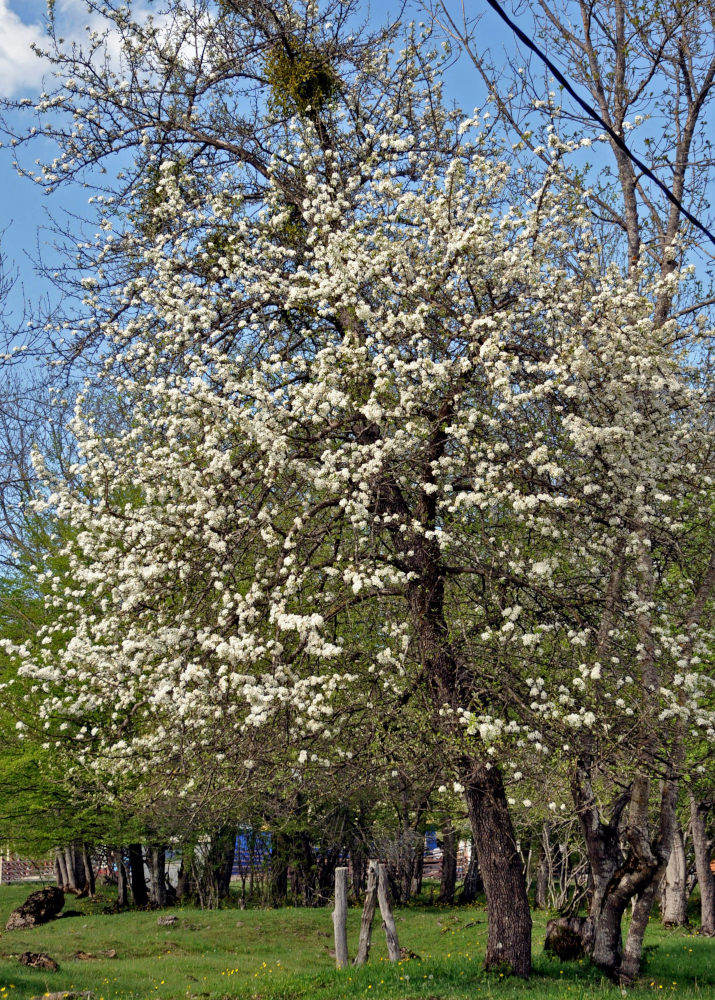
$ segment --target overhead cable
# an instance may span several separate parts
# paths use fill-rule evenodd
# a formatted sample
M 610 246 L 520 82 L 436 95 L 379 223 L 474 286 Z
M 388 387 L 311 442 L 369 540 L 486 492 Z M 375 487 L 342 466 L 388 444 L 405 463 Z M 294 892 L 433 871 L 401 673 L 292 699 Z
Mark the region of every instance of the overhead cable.
M 613 141 L 648 178 L 653 181 L 680 213 L 715 245 L 715 236 L 695 217 L 648 167 L 645 163 L 632 153 L 623 140 L 604 120 L 596 110 L 579 96 L 563 74 L 526 34 L 509 17 L 496 0 L 485 0 L 488 4 L 501 18 L 516 35 L 522 43 L 535 53 L 551 72 L 555 78 L 586 113 L 604 129 Z

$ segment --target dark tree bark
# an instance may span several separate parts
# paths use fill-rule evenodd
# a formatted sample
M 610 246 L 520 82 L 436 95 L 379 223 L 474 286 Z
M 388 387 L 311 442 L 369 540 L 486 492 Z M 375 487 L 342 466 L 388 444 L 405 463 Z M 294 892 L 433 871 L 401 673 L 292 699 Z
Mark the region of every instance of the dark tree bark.
M 309 832 L 304 830 L 295 838 L 294 851 L 297 863 L 294 867 L 294 873 L 296 880 L 293 889 L 294 902 L 300 896 L 303 906 L 321 905 L 320 892 L 321 864 L 314 851 Z M 331 865 L 329 856 L 322 860 L 326 869 L 330 870 L 330 878 L 331 890 L 334 883 L 335 861 Z
M 619 973 L 621 983 L 630 984 L 634 983 L 639 975 L 642 957 L 643 941 L 665 866 L 663 863 L 647 881 L 637 896 L 630 922 Z
M 450 819 L 443 824 L 442 837 L 442 867 L 440 887 L 440 893 L 436 902 L 453 905 L 456 885 L 457 863 L 457 852 L 455 832 Z
M 368 860 L 362 845 L 357 845 L 352 848 L 351 855 L 352 879 L 353 893 L 356 898 L 360 897 L 365 889 L 366 884 Z
M 406 809 L 400 837 L 397 843 L 397 853 L 391 859 L 387 866 L 393 900 L 399 905 L 408 902 L 413 894 L 417 871 L 419 855 L 423 849 L 421 836 L 417 834 L 411 821 L 408 817 Z M 422 816 L 418 815 L 415 822 L 419 822 Z
M 531 931 L 532 923 L 522 867 L 501 776 L 497 768 L 483 762 L 474 762 L 469 777 L 465 782 L 465 793 L 481 875 L 483 880 L 489 917 L 485 968 L 497 969 L 506 965 L 513 974 L 526 978 L 531 973 Z
M 290 842 L 286 835 L 281 833 L 276 833 L 273 839 L 271 850 L 270 888 L 270 900 L 272 905 L 279 905 L 285 902 L 287 897 Z
M 587 767 L 582 764 L 572 773 L 571 786 L 590 861 L 594 887 L 589 916 L 589 940 L 591 961 L 616 981 L 631 982 L 637 977 L 640 965 L 644 932 L 657 890 L 668 860 L 673 834 L 677 788 L 673 782 L 662 782 L 659 825 L 655 836 L 651 838 L 648 827 L 648 806 L 649 778 L 640 772 L 636 777 L 630 790 L 620 797 L 609 822 L 603 821 L 591 786 Z M 621 933 L 622 918 L 628 903 L 637 897 L 624 952 Z M 627 805 L 628 811 L 624 832 L 626 851 L 621 850 L 619 827 L 621 817 Z
M 220 860 L 216 870 L 216 880 L 219 900 L 228 898 L 230 891 L 230 885 L 235 856 L 236 838 L 235 831 L 232 826 L 222 829 L 220 836 L 220 847 L 221 851 Z
M 506 968 L 517 976 L 528 978 L 531 973 L 531 918 L 523 869 L 517 849 L 503 782 L 497 767 L 477 758 L 463 756 L 459 764 L 460 779 L 464 788 L 487 901 L 488 937 L 485 968 Z M 396 543 L 404 554 L 415 577 L 408 587 L 408 606 L 418 642 L 421 663 L 436 711 L 442 714 L 445 704 L 454 709 L 469 702 L 473 681 L 467 668 L 460 663 L 452 647 L 445 612 L 445 569 L 439 544 L 434 537 L 428 540 L 420 533 L 398 532 L 394 535 Z M 432 482 L 434 464 L 443 456 L 446 440 L 444 425 L 450 418 L 452 402 L 446 401 L 436 416 L 434 432 L 424 455 L 424 466 L 420 471 L 423 483 Z M 424 491 L 414 512 L 409 511 L 397 486 L 392 485 L 390 509 L 404 518 L 406 513 L 432 529 L 437 522 L 436 494 Z
M 619 975 L 621 982 L 634 983 L 640 972 L 644 938 L 649 917 L 668 862 L 676 826 L 676 812 L 678 793 L 677 783 L 671 780 L 661 781 L 659 820 L 653 836 L 648 831 L 648 781 L 641 775 L 637 775 L 633 786 L 626 835 L 628 846 L 628 862 L 635 869 L 625 881 L 631 896 L 637 896 L 636 903 L 629 927 Z
M 422 892 L 424 863 L 424 836 L 422 835 L 415 855 L 413 881 L 412 888 L 412 895 L 418 895 Z
M 128 850 L 128 855 L 131 885 L 132 894 L 135 905 L 141 907 L 147 906 L 149 902 L 149 896 L 145 878 L 143 853 L 141 844 L 130 844 Z
M 162 908 L 166 906 L 167 900 L 165 875 L 166 853 L 164 846 L 151 846 L 149 851 L 151 878 L 151 890 L 150 897 L 152 905 Z
M 193 850 L 187 846 L 182 849 L 182 854 L 180 866 L 177 878 L 176 897 L 178 901 L 187 901 L 192 895 L 192 884 L 191 877 Z

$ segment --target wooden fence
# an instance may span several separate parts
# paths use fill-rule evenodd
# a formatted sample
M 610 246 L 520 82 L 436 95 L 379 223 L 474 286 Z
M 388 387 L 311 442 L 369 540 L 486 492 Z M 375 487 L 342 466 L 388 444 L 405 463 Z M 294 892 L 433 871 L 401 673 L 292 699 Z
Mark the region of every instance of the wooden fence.
M 46 859 L 41 860 L 21 858 L 14 856 L 0 856 L 0 884 L 6 884 L 23 881 L 55 881 L 54 861 Z

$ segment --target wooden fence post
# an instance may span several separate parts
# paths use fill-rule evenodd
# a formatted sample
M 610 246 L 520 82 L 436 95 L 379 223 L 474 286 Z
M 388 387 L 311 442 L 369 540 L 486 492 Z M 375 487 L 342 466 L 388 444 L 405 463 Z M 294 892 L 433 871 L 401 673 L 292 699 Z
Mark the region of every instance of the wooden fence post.
M 391 962 L 400 962 L 400 949 L 390 901 L 389 886 L 386 867 L 384 864 L 378 864 L 378 901 L 385 931 L 389 958 Z
M 377 902 L 378 869 L 376 861 L 370 860 L 368 867 L 366 893 L 362 915 L 358 948 L 354 964 L 361 965 L 367 962 L 371 945 L 371 937 L 372 925 Z
M 336 964 L 337 969 L 346 968 L 349 961 L 347 939 L 347 901 L 348 867 L 337 867 L 335 871 L 335 905 L 333 913 Z

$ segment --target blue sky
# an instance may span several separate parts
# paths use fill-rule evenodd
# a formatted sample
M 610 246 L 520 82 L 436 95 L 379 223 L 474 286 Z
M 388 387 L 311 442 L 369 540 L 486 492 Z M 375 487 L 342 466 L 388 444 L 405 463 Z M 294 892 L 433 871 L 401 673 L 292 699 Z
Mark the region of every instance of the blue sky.
M 36 272 L 33 262 L 40 252 L 48 264 L 56 259 L 48 212 L 62 219 L 65 212 L 82 213 L 87 204 L 88 192 L 80 186 L 65 188 L 48 198 L 40 186 L 17 174 L 13 166 L 14 153 L 6 144 L 0 151 L 0 229 L 6 263 L 18 273 L 18 281 L 9 301 L 12 322 L 21 320 L 23 295 L 30 301 L 35 301 L 52 292 Z M 43 46 L 46 36 L 47 6 L 45 0 L 0 0 L 0 96 L 7 98 L 36 97 L 42 89 L 42 80 L 46 67 L 32 50 L 32 44 Z M 57 21 L 67 28 L 67 36 L 80 35 L 83 24 L 88 20 L 86 9 L 82 0 L 57 0 L 55 7 Z M 25 153 L 22 161 L 29 165 L 41 150 L 36 147 Z

